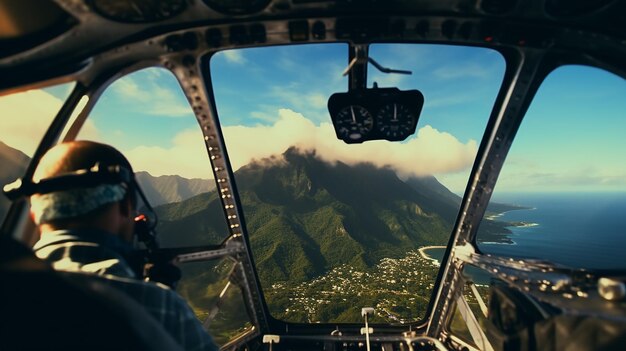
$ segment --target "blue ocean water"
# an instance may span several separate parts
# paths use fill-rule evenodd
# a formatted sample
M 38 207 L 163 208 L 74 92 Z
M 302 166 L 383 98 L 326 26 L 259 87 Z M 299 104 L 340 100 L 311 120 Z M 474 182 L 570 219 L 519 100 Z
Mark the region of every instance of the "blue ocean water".
M 509 194 L 499 195 L 492 200 L 502 203 L 521 205 L 533 209 L 508 211 L 497 218 L 498 221 L 533 223 L 537 226 L 521 227 L 508 227 L 514 233 L 509 236 L 516 243 L 512 245 L 487 243 L 479 244 L 480 251 L 501 255 L 543 259 L 577 268 L 602 269 L 626 269 L 626 192 L 619 193 L 587 193 Z M 480 240 L 480 228 L 478 237 Z

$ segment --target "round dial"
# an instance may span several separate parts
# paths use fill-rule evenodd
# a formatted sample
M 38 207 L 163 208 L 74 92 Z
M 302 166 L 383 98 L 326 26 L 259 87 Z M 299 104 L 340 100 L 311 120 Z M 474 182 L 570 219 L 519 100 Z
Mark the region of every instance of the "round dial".
M 397 103 L 390 103 L 383 106 L 377 113 L 376 118 L 378 129 L 385 138 L 393 140 L 402 140 L 409 136 L 413 130 L 413 126 L 415 122 L 415 115 L 411 112 L 407 106 Z
M 357 105 L 350 105 L 340 110 L 337 114 L 335 119 L 336 129 L 342 139 L 358 140 L 369 133 L 372 130 L 374 121 L 368 110 L 361 106 Z

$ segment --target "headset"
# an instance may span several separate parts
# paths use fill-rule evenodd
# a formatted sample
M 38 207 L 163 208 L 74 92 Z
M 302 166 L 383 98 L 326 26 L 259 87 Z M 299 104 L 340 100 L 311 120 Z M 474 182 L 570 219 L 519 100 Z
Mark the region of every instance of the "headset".
M 79 188 L 86 188 L 106 184 L 125 184 L 127 191 L 127 195 L 132 196 L 131 200 L 136 207 L 137 201 L 133 194 L 138 194 L 150 215 L 142 213 L 135 217 L 134 232 L 138 241 L 145 246 L 147 250 L 138 250 L 136 256 L 128 258 L 131 264 L 139 275 L 151 281 L 158 281 L 174 288 L 181 277 L 180 270 L 169 262 L 163 262 L 154 258 L 161 257 L 156 253 L 159 249 L 155 228 L 158 222 L 158 217 L 135 178 L 133 172 L 129 169 L 120 165 L 104 166 L 96 163 L 93 167 L 74 171 L 57 176 L 34 181 L 26 181 L 20 178 L 13 182 L 4 186 L 3 191 L 4 195 L 12 201 L 38 194 L 45 194 Z M 144 269 L 149 262 L 151 268 L 147 270 Z
M 125 184 L 127 188 L 127 194 L 137 193 L 141 198 L 146 208 L 151 214 L 149 217 L 144 214 L 138 215 L 135 219 L 135 233 L 139 241 L 143 243 L 149 251 L 158 250 L 158 245 L 156 238 L 156 233 L 154 229 L 158 222 L 158 218 L 154 210 L 147 199 L 141 188 L 135 180 L 134 173 L 127 168 L 119 165 L 115 165 L 102 167 L 98 162 L 93 167 L 86 169 L 82 169 L 67 173 L 58 176 L 42 179 L 38 181 L 25 181 L 21 178 L 11 183 L 4 186 L 3 191 L 6 197 L 13 201 L 22 198 L 29 197 L 36 194 L 46 194 L 54 192 L 65 191 L 78 188 L 84 188 L 93 187 L 104 184 Z M 136 205 L 136 198 L 133 197 L 131 201 Z

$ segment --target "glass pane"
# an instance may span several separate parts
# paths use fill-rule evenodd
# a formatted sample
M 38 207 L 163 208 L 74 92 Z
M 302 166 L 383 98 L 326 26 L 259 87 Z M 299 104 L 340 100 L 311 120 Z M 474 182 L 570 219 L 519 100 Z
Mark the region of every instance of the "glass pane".
M 481 350 L 489 349 L 482 342 L 488 342 L 487 337 L 489 334 L 488 327 L 487 310 L 489 305 L 490 287 L 490 283 L 493 278 L 489 273 L 474 266 L 470 265 L 466 265 L 463 271 L 463 275 L 465 279 L 465 284 L 463 288 L 462 296 L 456 301 L 455 310 L 449 325 L 449 330 L 456 336 L 473 346 Z
M 43 135 L 74 87 L 74 82 L 55 86 L 22 92 L 0 97 L 0 166 L 0 186 L 10 183 L 22 176 Z M 3 195 L 0 195 L 0 222 L 2 222 L 10 205 L 10 201 Z
M 520 128 L 499 178 L 492 201 L 513 205 L 506 208 L 492 209 L 483 220 L 478 235 L 479 248 L 485 252 L 501 255 L 542 259 L 578 268 L 603 269 L 626 269 L 623 253 L 626 246 L 626 238 L 623 234 L 626 226 L 626 140 L 624 136 L 626 125 L 626 80 L 596 68 L 581 66 L 564 66 L 551 73 L 540 88 Z
M 416 134 L 403 142 L 376 141 L 348 145 L 337 139 L 329 117 L 327 102 L 332 93 L 348 91 L 347 79 L 340 74 L 348 64 L 348 47 L 343 43 L 246 49 L 220 52 L 211 58 L 211 73 L 218 113 L 234 168 L 258 272 L 271 313 L 276 317 L 291 322 L 362 322 L 361 307 L 375 307 L 374 322 L 407 323 L 423 318 L 428 304 L 437 269 L 417 251 L 424 246 L 444 246 L 447 242 L 462 199 L 457 195 L 463 191 L 484 128 L 504 73 L 504 61 L 498 53 L 486 49 L 428 45 L 371 45 L 369 54 L 383 66 L 414 71 L 412 76 L 383 75 L 370 66 L 370 86 L 375 79 L 380 87 L 398 86 L 402 89 L 420 89 L 427 100 Z M 443 98 L 451 94 L 460 95 L 457 99 Z
M 252 324 L 247 314 L 241 289 L 228 281 L 235 264 L 227 259 L 220 261 L 213 261 L 189 263 L 185 263 L 180 266 L 183 273 L 183 277 L 178 286 L 178 292 L 187 300 L 199 319 L 212 336 L 217 344 L 223 345 L 232 339 L 252 329 Z
M 150 202 L 154 206 L 159 218 L 157 230 L 159 242 L 162 247 L 174 247 L 219 244 L 227 237 L 228 233 L 223 213 L 219 207 L 209 205 L 215 197 L 215 185 L 202 134 L 185 96 L 174 76 L 167 70 L 160 68 L 148 68 L 126 76 L 114 82 L 103 94 L 77 138 L 99 141 L 116 147 L 128 158 L 135 170 L 137 179 Z M 192 216 L 195 221 L 190 223 L 187 216 Z

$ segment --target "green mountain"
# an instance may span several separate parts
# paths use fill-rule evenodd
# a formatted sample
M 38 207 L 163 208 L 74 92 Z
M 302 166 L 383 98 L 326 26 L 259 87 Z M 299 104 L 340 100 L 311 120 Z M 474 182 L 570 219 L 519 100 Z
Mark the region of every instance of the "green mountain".
M 167 175 L 155 177 L 144 171 L 139 171 L 134 175 L 152 206 L 157 206 L 163 204 L 183 201 L 196 195 L 214 190 L 215 185 L 213 180 L 203 179 L 189 179 L 181 177 L 177 175 Z
M 236 179 L 258 271 L 262 281 L 304 281 L 343 264 L 365 268 L 376 264 L 384 257 L 402 257 L 407 251 L 426 245 L 443 244 L 447 242 L 459 204 L 436 193 L 447 189 L 432 177 L 416 179 L 405 183 L 390 169 L 378 168 L 370 164 L 350 166 L 340 162 L 332 164 L 321 161 L 312 153 L 302 153 L 292 147 L 279 158 L 266 159 L 246 165 L 236 172 Z M 214 192 L 200 195 L 180 203 L 162 206 L 157 209 L 161 221 L 160 236 L 165 245 L 191 245 L 203 242 L 218 242 L 226 236 L 226 229 L 217 196 Z

